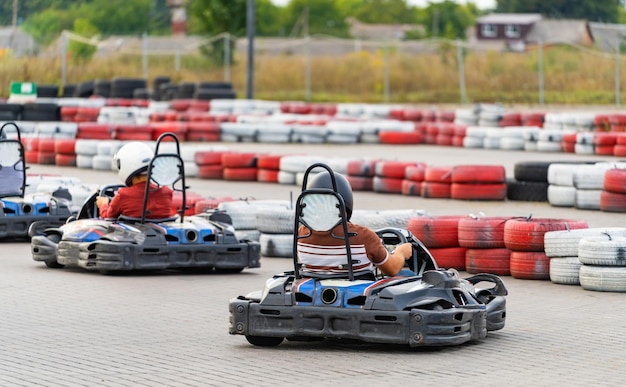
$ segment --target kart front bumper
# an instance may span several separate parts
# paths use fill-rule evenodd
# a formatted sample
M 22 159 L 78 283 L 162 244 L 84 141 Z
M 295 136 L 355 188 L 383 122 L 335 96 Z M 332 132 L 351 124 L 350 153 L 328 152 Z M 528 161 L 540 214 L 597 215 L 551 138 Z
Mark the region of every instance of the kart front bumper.
M 438 310 L 403 310 L 399 311 L 352 309 L 329 307 L 303 306 L 272 306 L 264 305 L 256 301 L 243 298 L 236 298 L 229 301 L 230 321 L 229 333 L 249 336 L 297 338 L 331 338 L 352 339 L 374 343 L 407 344 L 411 347 L 432 346 L 451 346 L 485 338 L 487 334 L 487 312 L 484 305 L 473 305 L 461 308 L 454 308 Z

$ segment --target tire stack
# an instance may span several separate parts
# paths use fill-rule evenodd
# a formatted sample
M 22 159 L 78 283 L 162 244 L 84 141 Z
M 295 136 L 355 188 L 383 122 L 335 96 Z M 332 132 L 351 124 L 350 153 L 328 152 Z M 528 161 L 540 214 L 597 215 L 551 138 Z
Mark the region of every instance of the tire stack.
M 55 142 L 56 140 L 52 137 L 40 137 L 39 139 L 36 163 L 43 165 L 54 165 L 56 156 L 55 149 Z
M 76 166 L 79 168 L 89 169 L 93 169 L 93 159 L 97 154 L 98 147 L 97 146 L 100 141 L 96 139 L 77 139 L 75 144 L 76 160 Z
M 260 237 L 260 232 L 257 228 L 257 212 L 260 207 L 268 207 L 272 209 L 283 208 L 290 206 L 289 200 L 238 200 L 236 201 L 226 201 L 219 204 L 218 209 L 226 212 L 231 218 L 235 233 L 239 240 L 243 239 L 255 241 L 259 241 Z
M 507 184 L 507 200 L 518 201 L 543 202 L 547 201 L 548 185 L 547 169 L 552 162 L 539 162 L 530 161 L 526 162 L 519 162 L 514 165 L 514 174 L 513 179 L 508 179 Z
M 584 155 L 591 155 L 595 154 L 594 133 L 588 132 L 577 132 L 575 134 L 576 138 L 576 142 L 574 146 L 574 153 Z
M 544 248 L 546 255 L 550 260 L 550 281 L 557 284 L 572 285 L 580 285 L 580 270 L 582 263 L 579 258 L 579 244 L 581 240 L 589 237 L 596 238 L 604 236 L 617 237 L 626 237 L 626 228 L 591 228 L 583 229 L 552 231 L 546 232 L 544 236 Z
M 458 228 L 458 241 L 460 247 L 466 248 L 464 266 L 466 271 L 471 274 L 484 273 L 490 273 L 498 275 L 510 275 L 510 250 L 505 246 L 504 239 L 504 229 L 505 223 L 512 217 L 486 217 L 481 214 L 460 218 Z
M 223 180 L 240 181 L 256 181 L 258 170 L 257 165 L 258 153 L 238 153 L 234 152 L 232 153 L 226 153 L 222 155 L 221 162 L 223 170 Z
M 318 156 L 294 155 L 285 155 L 280 160 L 280 170 L 278 176 L 278 184 L 294 185 L 298 185 L 298 175 L 302 176 L 308 167 L 318 162 L 325 163 L 328 161 Z M 315 172 L 313 170 L 309 177 L 312 177 Z
M 280 161 L 283 155 L 259 155 L 257 159 L 257 181 L 263 182 L 274 183 L 278 183 L 278 178 L 280 171 Z
M 594 164 L 583 164 L 578 166 L 575 171 L 573 177 L 573 182 L 576 189 L 575 198 L 575 208 L 579 209 L 596 210 L 602 209 L 600 204 L 604 183 L 604 177 L 607 170 L 613 167 L 611 163 L 596 163 Z
M 598 155 L 614 156 L 615 152 L 615 147 L 617 144 L 617 133 L 605 132 L 600 133 L 594 133 L 593 138 L 593 143 L 596 156 Z
M 424 175 L 424 180 L 422 183 L 421 196 L 425 198 L 451 198 L 452 173 L 453 167 L 449 166 L 427 166 Z
M 626 135 L 623 133 L 621 133 L 616 136 L 616 144 L 614 147 L 614 156 L 619 157 L 626 157 Z
M 376 173 L 376 165 L 377 161 L 372 159 L 367 160 L 352 160 L 348 162 L 346 179 L 350 182 L 353 191 L 373 191 L 373 180 Z
M 217 150 L 197 151 L 194 157 L 195 162 L 198 166 L 198 178 L 205 179 L 216 179 L 220 180 L 223 179 L 223 175 L 222 156 L 232 152 L 222 149 L 215 149 Z
M 202 100 L 223 99 L 236 99 L 236 93 L 233 89 L 231 83 L 227 82 L 198 82 L 195 92 L 193 94 L 193 98 Z
M 505 200 L 507 195 L 506 172 L 504 166 L 492 165 L 459 165 L 452 168 L 450 195 L 452 199 L 461 200 Z
M 547 194 L 549 204 L 556 207 L 574 207 L 575 205 L 576 190 L 573 177 L 576 170 L 580 164 L 574 163 L 551 163 L 548 168 L 548 190 Z
M 17 121 L 21 119 L 22 105 L 15 103 L 0 103 L 0 121 Z
M 611 168 L 606 171 L 604 176 L 603 189 L 600 198 L 600 210 L 608 212 L 618 212 L 622 213 L 626 212 L 626 169 L 620 168 Z
M 147 85 L 145 79 L 133 78 L 113 78 L 111 81 L 110 98 L 115 98 L 132 99 L 134 96 L 134 91 L 137 89 L 146 89 Z
M 445 268 L 454 268 L 461 269 L 465 267 L 466 253 L 466 248 L 459 245 L 458 232 L 459 220 L 463 217 L 459 216 L 420 216 L 410 218 L 407 225 L 407 229 L 427 247 L 439 266 Z
M 578 256 L 582 265 L 579 272 L 580 285 L 586 290 L 610 292 L 626 292 L 626 261 L 624 258 L 624 251 L 626 251 L 626 237 L 620 236 L 616 237 L 609 234 L 605 234 L 600 236 L 584 238 L 579 241 L 578 248 Z
M 401 188 L 401 192 L 403 195 L 414 196 L 421 196 L 422 186 L 425 177 L 426 165 L 418 165 L 416 166 L 407 166 L 405 169 L 405 176 L 402 182 Z
M 75 167 L 77 164 L 77 158 L 75 148 L 75 144 L 77 140 L 72 138 L 73 139 L 55 139 L 55 165 L 60 166 L 64 166 Z
M 536 149 L 539 152 L 561 152 L 562 150 L 563 130 L 559 129 L 550 129 L 544 128 L 544 130 L 538 132 L 537 138 Z
M 33 103 L 24 103 L 22 106 L 21 116 L 21 120 L 26 121 L 44 122 L 49 121 L 61 121 L 60 106 L 56 103 L 51 103 L 35 102 Z
M 405 179 L 406 171 L 405 173 L 407 167 L 415 167 L 420 165 L 414 162 L 392 161 L 378 161 L 375 168 L 376 172 L 373 178 L 373 191 L 381 193 L 402 193 L 403 180 Z
M 504 237 L 505 247 L 511 250 L 510 259 L 510 270 L 512 277 L 521 279 L 550 280 L 550 275 L 549 266 L 550 262 L 545 252 L 544 241 L 544 237 L 545 233 L 551 231 L 566 230 L 588 228 L 586 221 L 560 219 L 538 218 L 530 218 L 514 218 L 507 221 L 504 227 Z
M 268 206 L 259 206 L 256 211 L 256 227 L 260 234 L 259 239 L 261 255 L 268 257 L 277 257 L 292 258 L 293 246 L 295 214 L 295 209 L 287 202 L 287 203 Z
M 482 149 L 484 145 L 484 139 L 486 135 L 486 128 L 479 127 L 475 126 L 468 126 L 465 131 L 465 135 L 463 139 L 463 147 L 467 148 L 478 149 Z
M 92 169 L 97 170 L 103 170 L 108 171 L 113 170 L 113 165 L 112 163 L 113 157 L 118 150 L 124 145 L 124 141 L 112 140 L 106 141 L 98 141 L 97 146 L 97 154 L 93 156 L 92 163 Z

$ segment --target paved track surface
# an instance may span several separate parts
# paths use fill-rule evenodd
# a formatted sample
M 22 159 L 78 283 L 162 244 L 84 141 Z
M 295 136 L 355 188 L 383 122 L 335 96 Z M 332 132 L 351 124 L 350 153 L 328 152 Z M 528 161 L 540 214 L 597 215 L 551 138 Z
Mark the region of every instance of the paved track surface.
M 443 386 L 456 384 L 483 386 L 622 386 L 626 369 L 626 305 L 623 294 L 585 291 L 581 287 L 503 277 L 509 290 L 506 327 L 490 334 L 483 342 L 447 348 L 409 350 L 405 348 L 334 341 L 321 343 L 286 342 L 275 348 L 259 348 L 249 345 L 243 336 L 228 335 L 228 299 L 263 287 L 265 279 L 292 266 L 290 259 L 263 257 L 261 268 L 244 270 L 241 274 L 184 274 L 169 272 L 104 275 L 69 269 L 52 270 L 32 260 L 28 241 L 1 241 L 3 267 L 0 274 L 0 386 L 285 386 L 294 384 L 324 386 L 393 385 Z M 326 156 L 365 157 L 423 161 L 436 165 L 479 164 L 502 164 L 511 176 L 515 162 L 525 160 L 608 160 L 604 157 L 415 146 L 286 146 L 251 144 L 229 144 L 232 150 L 314 154 Z M 525 215 L 586 220 L 591 227 L 623 226 L 626 215 L 550 207 L 547 203 L 455 201 L 358 192 L 354 200 L 358 209 L 416 208 L 428 210 L 432 215 L 463 214 L 481 211 L 488 215 Z M 206 195 L 285 199 L 300 192 L 297 186 L 189 179 L 190 190 Z M 114 173 L 33 165 L 29 172 L 56 173 L 79 177 L 84 183 L 118 183 Z

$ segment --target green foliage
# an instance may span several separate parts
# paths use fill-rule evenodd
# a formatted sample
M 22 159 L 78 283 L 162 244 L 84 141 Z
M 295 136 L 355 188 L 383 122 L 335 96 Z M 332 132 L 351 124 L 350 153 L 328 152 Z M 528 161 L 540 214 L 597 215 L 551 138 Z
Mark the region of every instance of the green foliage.
M 496 0 L 497 6 L 495 11 L 506 13 L 539 13 L 549 18 L 572 19 L 580 19 L 597 22 L 614 23 L 618 21 L 619 9 L 622 7 L 619 0 L 579 0 L 575 1 L 567 0 Z
M 83 62 L 91 59 L 97 50 L 95 46 L 90 44 L 74 41 L 69 41 L 69 51 L 73 62 Z M 88 20 L 79 18 L 74 21 L 74 32 L 84 37 L 90 38 L 99 34 L 96 27 L 91 24 Z
M 449 39 L 466 38 L 466 32 L 467 28 L 475 23 L 476 15 L 473 13 L 476 12 L 476 8 L 472 6 L 468 6 L 460 5 L 450 0 L 446 0 L 440 3 L 430 3 L 419 15 L 419 21 L 425 26 L 428 36 L 444 37 Z
M 414 8 L 410 7 L 405 0 L 361 0 L 354 8 L 345 10 L 346 14 L 354 17 L 360 21 L 366 23 L 401 24 L 412 24 L 417 22 L 417 14 Z
M 73 23 L 73 17 L 70 13 L 50 8 L 29 18 L 23 26 L 24 30 L 33 36 L 34 40 L 41 45 L 47 45 L 56 39 L 63 30 L 71 30 Z
M 286 7 L 285 14 L 287 25 L 293 26 L 292 31 L 294 36 L 312 35 L 319 34 L 329 35 L 337 37 L 349 37 L 349 27 L 345 19 L 346 15 L 341 13 L 334 0 L 291 0 Z

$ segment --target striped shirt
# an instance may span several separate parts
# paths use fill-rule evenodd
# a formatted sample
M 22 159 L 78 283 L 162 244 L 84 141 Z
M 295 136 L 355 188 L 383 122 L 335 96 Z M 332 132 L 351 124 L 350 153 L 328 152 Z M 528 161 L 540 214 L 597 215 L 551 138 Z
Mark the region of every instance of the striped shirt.
M 303 266 L 303 271 L 320 274 L 348 274 L 348 262 L 344 239 L 333 238 L 328 231 L 312 231 L 310 236 L 298 240 L 297 249 L 299 261 Z M 354 274 L 373 271 L 375 265 L 380 265 L 386 261 L 389 253 L 383 245 L 379 236 L 369 228 L 348 223 L 348 232 L 357 234 L 350 238 L 350 249 Z M 333 230 L 334 235 L 343 237 L 343 228 L 341 224 Z M 299 235 L 307 235 L 310 231 L 302 225 L 299 229 Z

